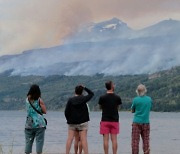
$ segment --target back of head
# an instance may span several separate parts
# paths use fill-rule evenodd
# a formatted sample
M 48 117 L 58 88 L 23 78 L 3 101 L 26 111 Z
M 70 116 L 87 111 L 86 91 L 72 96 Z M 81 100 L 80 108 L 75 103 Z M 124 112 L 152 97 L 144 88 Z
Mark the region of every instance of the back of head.
M 41 93 L 40 89 L 38 85 L 35 84 L 31 86 L 29 91 L 27 95 L 28 96 L 29 96 L 31 100 L 38 100 L 39 98 L 40 96 L 41 98 Z
M 146 85 L 141 84 L 139 85 L 138 86 L 136 90 L 137 95 L 140 96 L 144 96 L 146 94 L 147 90 L 145 86 Z
M 80 95 L 82 95 L 84 87 L 80 85 L 79 85 L 75 87 L 75 94 Z
M 113 82 L 111 81 L 107 81 L 105 84 L 105 86 L 107 90 L 111 90 L 112 88 Z

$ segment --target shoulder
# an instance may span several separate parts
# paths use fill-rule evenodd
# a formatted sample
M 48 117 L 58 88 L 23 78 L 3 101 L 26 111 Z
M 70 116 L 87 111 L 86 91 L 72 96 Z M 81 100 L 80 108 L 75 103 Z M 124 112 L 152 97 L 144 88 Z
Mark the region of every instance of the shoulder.
M 71 101 L 73 98 L 74 97 L 70 97 L 68 100 L 68 102 L 72 102 Z
M 106 100 L 107 98 L 106 94 L 102 95 L 99 97 L 99 104 L 100 104 Z
M 71 96 L 73 97 L 69 97 L 67 104 L 68 102 L 68 104 L 74 101 L 76 98 L 75 96 Z
M 135 102 L 139 100 L 141 98 L 138 96 L 133 98 L 133 102 Z
M 103 99 L 107 97 L 107 94 L 103 94 L 105 95 L 101 95 L 100 98 L 101 99 Z
M 114 93 L 113 97 L 114 97 L 115 100 L 121 104 L 122 104 L 121 99 L 122 98 L 118 95 Z
M 150 96 L 146 96 L 146 100 L 147 99 L 152 102 L 152 98 Z
M 25 103 L 26 108 L 27 110 L 30 106 L 28 98 L 26 98 Z
M 29 100 L 27 96 L 26 101 L 26 103 L 29 103 Z
M 117 94 L 114 93 L 114 96 L 119 99 L 121 99 L 121 97 Z
M 151 99 L 151 97 L 149 96 L 145 96 L 149 99 Z

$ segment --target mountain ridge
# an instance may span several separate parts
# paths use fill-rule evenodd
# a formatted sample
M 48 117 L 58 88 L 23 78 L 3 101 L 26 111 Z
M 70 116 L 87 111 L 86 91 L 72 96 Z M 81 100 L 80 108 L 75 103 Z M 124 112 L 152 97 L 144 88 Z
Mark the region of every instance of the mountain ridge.
M 54 75 L 45 77 L 43 76 L 11 76 L 11 72 L 6 72 L 0 75 L 1 84 L 0 85 L 0 101 L 1 103 L 0 110 L 20 110 L 25 109 L 25 101 L 26 95 L 29 89 L 30 85 L 37 84 L 41 87 L 42 97 L 46 105 L 48 110 L 63 110 L 67 102 L 68 98 L 74 94 L 74 87 L 78 84 L 83 84 L 93 90 L 95 95 L 89 104 L 90 108 L 94 111 L 99 110 L 98 103 L 99 96 L 105 93 L 105 89 L 104 84 L 106 81 L 111 80 L 116 84 L 115 92 L 121 96 L 123 104 L 122 109 L 125 110 L 129 110 L 133 99 L 136 95 L 135 90 L 138 84 L 142 83 L 146 85 L 147 89 L 147 95 L 151 96 L 153 100 L 153 111 L 180 111 L 180 95 L 179 91 L 180 87 L 180 65 L 179 67 L 175 67 L 169 70 L 163 71 L 148 75 L 147 74 L 135 75 L 108 76 L 101 74 L 97 74 L 93 76 L 88 76 L 80 75 L 76 76 Z
M 93 33 L 93 35 L 98 40 L 94 41 L 91 38 L 88 40 L 78 42 L 79 37 L 77 40 L 76 37 L 69 38 L 69 40 L 73 39 L 75 42 L 67 42 L 62 45 L 54 47 L 42 49 L 36 49 L 25 51 L 22 54 L 5 56 L 0 57 L 0 73 L 9 70 L 13 70 L 11 75 L 42 75 L 46 76 L 51 75 L 94 75 L 98 73 L 102 73 L 108 75 L 142 74 L 146 73 L 147 74 L 163 70 L 169 69 L 172 67 L 180 65 L 180 56 L 179 52 L 180 46 L 180 34 L 179 26 L 180 21 L 172 20 L 165 20 L 144 29 L 136 31 L 131 29 L 131 32 L 124 37 L 119 36 L 121 33 L 114 34 L 113 23 L 119 23 L 123 25 L 128 27 L 123 33 L 129 28 L 126 23 L 116 18 L 110 20 L 98 23 L 93 26 L 97 26 L 100 24 L 100 28 L 109 26 L 109 24 L 112 25 L 104 30 L 108 29 L 106 37 L 101 38 L 100 34 Z M 170 30 L 165 33 L 160 32 L 156 32 L 157 26 L 160 30 L 165 22 L 165 25 L 170 25 Z M 87 37 L 88 39 L 89 34 L 82 37 L 82 38 Z M 152 31 L 155 29 L 154 34 Z M 108 34 L 110 31 L 111 35 Z

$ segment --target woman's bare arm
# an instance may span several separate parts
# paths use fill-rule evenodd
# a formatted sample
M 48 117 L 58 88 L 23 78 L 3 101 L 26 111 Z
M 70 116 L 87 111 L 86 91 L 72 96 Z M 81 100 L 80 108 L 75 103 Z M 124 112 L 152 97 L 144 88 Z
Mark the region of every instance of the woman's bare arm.
M 40 106 L 42 110 L 43 113 L 46 114 L 46 107 L 42 99 L 40 99 Z

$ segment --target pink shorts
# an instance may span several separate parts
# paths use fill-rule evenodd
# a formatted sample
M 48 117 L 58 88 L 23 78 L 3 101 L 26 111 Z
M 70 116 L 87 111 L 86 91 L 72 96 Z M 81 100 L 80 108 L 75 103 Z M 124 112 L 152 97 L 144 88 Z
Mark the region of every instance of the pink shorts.
M 100 124 L 100 134 L 119 134 L 119 127 L 120 123 L 119 122 L 115 122 L 101 121 Z

